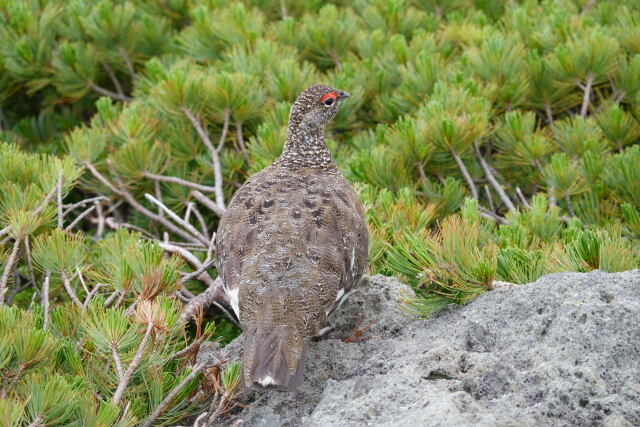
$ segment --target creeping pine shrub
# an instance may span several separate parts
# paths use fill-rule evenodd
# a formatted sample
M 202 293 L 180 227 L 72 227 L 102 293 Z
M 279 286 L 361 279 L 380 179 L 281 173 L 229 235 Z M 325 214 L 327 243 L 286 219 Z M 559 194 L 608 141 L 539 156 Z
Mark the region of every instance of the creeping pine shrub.
M 426 317 L 450 303 L 463 304 L 492 288 L 495 280 L 524 284 L 553 271 L 628 270 L 640 266 L 640 5 L 634 0 L 581 1 L 358 0 L 353 2 L 139 0 L 41 1 L 0 0 L 0 394 L 0 417 L 6 425 L 129 425 L 172 424 L 191 416 L 206 424 L 233 410 L 238 393 L 237 366 L 223 361 L 201 367 L 193 356 L 205 338 L 228 342 L 240 333 L 224 304 L 202 312 L 217 284 L 212 242 L 221 216 L 235 191 L 252 175 L 279 157 L 285 140 L 290 105 L 306 86 L 321 81 L 352 93 L 327 131 L 327 144 L 343 174 L 351 181 L 367 209 L 370 236 L 369 273 L 396 275 L 414 288 L 416 296 L 405 307 Z

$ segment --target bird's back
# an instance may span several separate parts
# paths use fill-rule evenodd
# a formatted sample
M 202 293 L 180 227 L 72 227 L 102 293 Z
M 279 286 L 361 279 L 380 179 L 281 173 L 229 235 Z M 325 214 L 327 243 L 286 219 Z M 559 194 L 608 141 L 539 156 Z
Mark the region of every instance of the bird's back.
M 338 300 L 357 284 L 366 265 L 367 253 L 367 231 L 363 207 L 353 189 L 335 168 L 325 169 L 307 167 L 291 168 L 277 163 L 250 178 L 235 194 L 220 224 L 216 239 L 217 267 L 245 334 L 244 358 L 256 361 L 253 367 L 245 366 L 245 383 L 253 377 L 263 380 L 254 387 L 283 386 L 277 382 L 288 381 L 288 388 L 295 387 L 301 380 L 307 341 L 325 325 L 327 314 Z M 262 352 L 268 353 L 274 348 L 280 348 L 287 369 L 274 365 L 282 362 L 263 358 Z M 271 373 L 260 378 L 260 370 Z M 284 378 L 274 378 L 276 370 Z

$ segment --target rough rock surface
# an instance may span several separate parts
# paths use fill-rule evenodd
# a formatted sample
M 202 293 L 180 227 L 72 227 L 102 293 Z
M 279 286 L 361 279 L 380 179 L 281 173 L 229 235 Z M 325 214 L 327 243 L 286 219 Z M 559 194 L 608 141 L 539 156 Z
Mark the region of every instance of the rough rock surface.
M 231 418 L 231 423 L 241 419 L 244 426 L 359 426 L 363 425 L 410 426 L 450 426 L 595 425 L 618 426 L 640 425 L 640 270 L 621 273 L 564 273 L 545 276 L 533 284 L 506 286 L 483 295 L 464 307 L 450 306 L 431 319 L 414 319 L 403 313 L 397 301 L 400 294 L 410 292 L 407 287 L 390 278 L 381 276 L 365 277 L 359 288 L 332 318 L 337 328 L 329 337 L 311 345 L 303 385 L 296 394 L 277 392 L 249 395 L 251 406 Z M 358 316 L 364 316 L 363 325 L 372 320 L 376 322 L 367 333 L 372 338 L 348 344 L 338 338 L 350 335 Z M 240 346 L 240 338 L 226 348 L 230 355 L 237 357 Z

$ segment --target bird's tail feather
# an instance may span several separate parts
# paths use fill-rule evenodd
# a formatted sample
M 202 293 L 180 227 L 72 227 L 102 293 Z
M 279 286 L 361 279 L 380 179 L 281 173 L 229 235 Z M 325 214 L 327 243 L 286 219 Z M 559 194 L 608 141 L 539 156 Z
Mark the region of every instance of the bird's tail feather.
M 254 390 L 267 390 L 271 389 L 289 391 L 295 390 L 302 382 L 308 342 L 290 328 L 281 326 L 274 329 L 260 328 L 251 333 L 245 333 L 243 360 L 243 376 L 245 387 Z

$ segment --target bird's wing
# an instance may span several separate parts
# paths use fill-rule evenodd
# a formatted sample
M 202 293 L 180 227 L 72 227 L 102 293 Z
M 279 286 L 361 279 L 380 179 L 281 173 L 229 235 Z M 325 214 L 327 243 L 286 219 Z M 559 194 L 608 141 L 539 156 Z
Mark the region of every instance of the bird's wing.
M 268 310 L 273 322 L 299 322 L 306 335 L 314 335 L 324 324 L 324 319 L 336 302 L 343 299 L 359 280 L 366 265 L 367 251 L 367 232 L 362 205 L 350 185 L 338 174 L 328 176 L 314 171 L 293 175 L 273 168 L 252 178 L 234 196 L 220 224 L 217 239 L 218 268 L 231 301 L 244 327 L 245 321 L 251 323 L 254 313 L 260 313 L 262 323 Z M 296 313 L 295 318 L 290 317 L 292 312 Z

